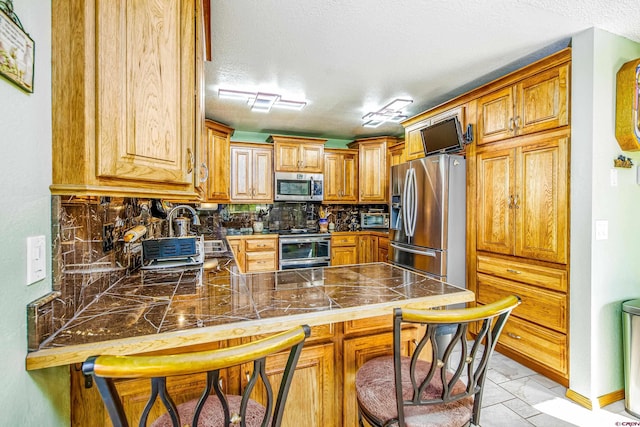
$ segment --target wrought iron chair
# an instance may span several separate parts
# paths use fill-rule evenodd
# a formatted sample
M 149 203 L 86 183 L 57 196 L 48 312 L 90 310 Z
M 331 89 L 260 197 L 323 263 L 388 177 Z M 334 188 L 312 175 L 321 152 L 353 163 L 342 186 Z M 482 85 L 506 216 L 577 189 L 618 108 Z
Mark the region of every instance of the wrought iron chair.
M 474 426 L 479 423 L 483 389 L 489 361 L 503 327 L 511 312 L 520 302 L 520 297 L 510 296 L 490 304 L 471 308 L 443 310 L 403 310 L 398 308 L 394 310 L 393 355 L 377 357 L 368 361 L 356 373 L 356 386 L 360 426 L 364 426 L 363 419 L 373 426 L 463 426 L 471 422 Z M 424 333 L 413 349 L 403 351 L 401 334 L 403 324 L 417 324 L 426 326 Z M 444 325 L 450 325 L 452 331 L 451 340 L 442 340 L 437 331 Z M 469 325 L 477 322 L 478 331 L 473 341 L 468 341 Z
M 305 340 L 309 335 L 310 329 L 306 324 L 275 335 L 249 343 L 221 349 L 178 354 L 153 356 L 92 356 L 83 363 L 83 374 L 92 376 L 105 404 L 114 427 L 129 426 L 122 402 L 113 379 L 124 378 L 148 378 L 151 382 L 151 394 L 139 419 L 139 426 L 146 426 L 151 409 L 159 396 L 167 412 L 153 422 L 152 426 L 171 426 L 176 427 L 189 426 L 270 426 L 275 427 L 280 425 L 289 388 Z M 167 389 L 167 377 L 207 372 L 206 385 L 200 398 L 176 406 Z M 220 384 L 220 370 L 253 361 L 254 370 L 241 396 L 225 395 Z M 267 378 L 265 368 L 267 356 L 283 351 L 288 349 L 289 354 L 275 400 L 273 390 Z M 261 382 L 266 400 L 264 406 L 249 397 Z

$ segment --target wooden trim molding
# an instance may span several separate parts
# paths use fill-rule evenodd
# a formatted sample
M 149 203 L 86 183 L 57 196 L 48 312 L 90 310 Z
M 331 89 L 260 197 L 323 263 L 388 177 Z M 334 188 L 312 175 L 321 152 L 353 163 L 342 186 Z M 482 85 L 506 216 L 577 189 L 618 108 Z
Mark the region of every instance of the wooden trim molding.
M 573 401 L 590 410 L 594 410 L 594 403 L 596 403 L 596 408 L 601 408 L 625 398 L 625 394 L 624 389 L 617 390 L 598 397 L 596 402 L 594 402 L 590 399 L 570 389 L 567 388 L 566 397 Z

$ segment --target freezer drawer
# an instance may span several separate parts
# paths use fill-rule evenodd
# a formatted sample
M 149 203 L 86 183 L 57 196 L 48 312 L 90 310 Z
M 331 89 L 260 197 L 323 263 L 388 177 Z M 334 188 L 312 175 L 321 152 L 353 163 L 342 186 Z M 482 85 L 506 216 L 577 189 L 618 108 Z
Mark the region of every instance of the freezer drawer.
M 389 242 L 389 247 L 388 251 L 389 259 L 392 263 L 421 271 L 446 281 L 446 252 L 430 249 L 403 245 L 392 242 Z

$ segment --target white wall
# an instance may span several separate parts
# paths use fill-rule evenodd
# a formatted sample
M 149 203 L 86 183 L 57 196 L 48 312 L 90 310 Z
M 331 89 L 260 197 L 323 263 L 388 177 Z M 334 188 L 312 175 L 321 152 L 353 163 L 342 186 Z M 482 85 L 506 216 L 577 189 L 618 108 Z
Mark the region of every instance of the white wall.
M 591 29 L 573 37 L 572 88 L 571 218 L 571 249 L 570 389 L 590 399 L 597 407 L 597 398 L 623 388 L 622 336 L 621 331 L 621 303 L 627 299 L 640 298 L 640 228 L 638 221 L 640 210 L 640 186 L 636 182 L 636 166 L 640 164 L 640 152 L 622 152 L 615 138 L 616 73 L 625 62 L 640 57 L 640 44 L 598 29 Z M 595 220 L 608 220 L 609 240 L 595 240 Z M 613 168 L 613 159 L 621 154 L 632 158 L 635 165 L 632 169 Z M 612 169 L 618 173 L 618 185 L 612 187 L 610 177 Z
M 69 390 L 68 367 L 28 372 L 24 369 L 27 350 L 26 305 L 51 290 L 51 273 L 42 281 L 26 287 L 26 236 L 46 235 L 48 248 L 51 242 L 50 205 L 49 185 L 51 177 L 51 1 L 45 0 L 13 1 L 15 10 L 25 29 L 35 41 L 35 78 L 33 94 L 25 93 L 0 76 L 0 179 L 4 204 L 0 212 L 0 285 L 2 295 L 0 299 L 0 346 L 3 356 L 0 371 L 2 382 L 0 389 L 0 425 L 13 426 L 56 426 L 69 425 Z M 51 266 L 48 260 L 48 272 Z

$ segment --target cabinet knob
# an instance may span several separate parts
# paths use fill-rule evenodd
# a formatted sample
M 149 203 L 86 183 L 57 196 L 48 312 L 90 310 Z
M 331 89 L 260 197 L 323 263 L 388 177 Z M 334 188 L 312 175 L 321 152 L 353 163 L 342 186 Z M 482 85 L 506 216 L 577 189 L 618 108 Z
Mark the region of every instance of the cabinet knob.
M 522 337 L 518 335 L 511 332 L 508 332 L 507 335 L 512 338 L 515 339 L 519 340 L 523 338 Z

